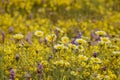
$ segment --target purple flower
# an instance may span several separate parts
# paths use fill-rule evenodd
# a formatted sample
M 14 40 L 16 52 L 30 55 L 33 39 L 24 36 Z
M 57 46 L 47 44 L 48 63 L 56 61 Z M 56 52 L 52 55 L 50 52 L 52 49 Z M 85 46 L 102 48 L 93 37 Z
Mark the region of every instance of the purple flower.
M 43 68 L 42 64 L 38 63 L 37 70 L 38 74 L 42 74 Z
M 29 32 L 27 36 L 26 37 L 26 41 L 30 44 L 32 44 L 32 39 L 31 41 L 32 36 L 32 32 Z
M 40 80 L 42 76 L 43 69 L 43 65 L 39 63 L 38 62 L 37 70 L 38 76 L 38 80 Z
M 15 72 L 13 68 L 11 68 L 10 71 L 10 80 L 15 80 Z

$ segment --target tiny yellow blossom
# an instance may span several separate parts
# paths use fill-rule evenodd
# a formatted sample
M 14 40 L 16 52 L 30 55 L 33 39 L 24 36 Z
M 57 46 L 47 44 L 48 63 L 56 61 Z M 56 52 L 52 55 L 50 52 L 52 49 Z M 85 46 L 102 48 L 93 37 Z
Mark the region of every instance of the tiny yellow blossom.
M 69 42 L 69 38 L 65 36 L 61 38 L 62 43 L 68 43 Z
M 44 33 L 41 31 L 35 31 L 34 35 L 38 37 L 42 37 Z
M 14 37 L 12 38 L 19 40 L 23 39 L 24 35 L 20 34 L 16 34 L 12 36 Z
M 87 57 L 83 55 L 79 55 L 78 58 L 80 61 L 87 61 L 89 59 Z
M 111 43 L 111 42 L 108 37 L 102 37 L 100 38 L 101 42 L 100 40 L 101 43 L 107 43 L 105 44 L 110 43 Z
M 49 35 L 46 37 L 47 41 L 51 41 L 49 42 L 54 41 L 56 40 L 56 35 L 54 34 L 50 34 L 52 35 Z
M 106 34 L 106 32 L 104 31 L 96 31 L 95 33 L 99 36 L 105 36 Z
M 86 40 L 82 39 L 76 39 L 76 42 L 79 44 L 85 44 L 86 42 Z

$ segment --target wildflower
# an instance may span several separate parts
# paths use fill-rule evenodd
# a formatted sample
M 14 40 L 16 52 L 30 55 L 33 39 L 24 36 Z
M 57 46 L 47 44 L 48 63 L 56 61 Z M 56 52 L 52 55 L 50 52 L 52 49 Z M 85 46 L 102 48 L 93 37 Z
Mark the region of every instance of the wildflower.
M 24 36 L 21 34 L 15 34 L 13 37 L 14 39 L 19 40 L 23 39 Z
M 52 42 L 50 41 L 55 41 L 56 39 L 56 35 L 54 34 L 50 34 L 52 35 L 48 35 L 46 38 L 47 41 Z
M 43 69 L 43 68 L 42 64 L 38 63 L 37 70 L 39 80 L 40 79 L 42 75 Z
M 69 38 L 65 36 L 66 37 L 62 37 L 61 39 L 62 43 L 68 43 L 69 42 Z
M 44 33 L 41 31 L 35 31 L 34 35 L 38 37 L 42 37 Z
M 58 44 L 53 47 L 58 50 L 63 49 L 63 45 L 62 44 Z
M 96 31 L 95 33 L 99 36 L 105 36 L 106 34 L 106 32 L 104 31 Z
M 87 61 L 89 59 L 87 57 L 83 55 L 79 55 L 78 58 L 80 61 Z
M 82 45 L 79 45 L 77 49 L 81 52 L 85 50 L 84 49 Z
M 70 44 L 72 43 L 68 44 L 68 46 L 72 49 L 77 49 L 78 47 L 74 44 Z
M 77 72 L 73 71 L 70 72 L 71 75 L 76 76 L 77 74 Z
M 32 39 L 31 41 L 32 36 L 32 32 L 29 32 L 27 36 L 26 37 L 26 41 L 30 44 L 32 44 Z
M 85 72 L 84 74 L 85 76 L 89 76 L 90 74 L 90 72 Z
M 120 55 L 120 51 L 113 51 L 113 53 L 112 51 L 113 55 Z
M 94 63 L 102 63 L 102 61 L 98 58 L 91 58 L 91 61 Z
M 102 43 L 106 43 L 104 44 L 110 43 L 111 43 L 111 42 L 108 37 L 102 37 L 100 38 L 101 42 Z
M 76 39 L 76 42 L 79 44 L 85 44 L 87 42 L 83 39 Z
M 105 77 L 103 75 L 99 74 L 97 75 L 97 79 L 101 80 Z
M 10 79 L 8 80 L 14 80 L 15 78 L 15 73 L 14 69 L 11 68 L 10 71 Z

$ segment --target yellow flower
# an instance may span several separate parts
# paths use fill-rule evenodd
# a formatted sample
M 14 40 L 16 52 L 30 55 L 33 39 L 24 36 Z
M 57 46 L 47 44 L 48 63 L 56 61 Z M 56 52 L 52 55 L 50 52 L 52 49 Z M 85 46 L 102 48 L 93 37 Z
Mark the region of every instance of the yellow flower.
M 91 61 L 91 62 L 96 63 L 102 63 L 102 61 L 98 58 L 93 58 L 92 56 Z
M 86 40 L 82 39 L 76 39 L 76 42 L 80 44 L 85 44 L 86 42 Z
M 34 35 L 38 37 L 42 37 L 44 33 L 41 31 L 35 31 Z
M 62 44 L 58 44 L 53 47 L 56 49 L 62 49 L 63 47 L 63 45 Z
M 77 72 L 73 71 L 70 72 L 71 75 L 76 76 L 77 74 Z
M 69 42 L 69 38 L 65 36 L 66 37 L 62 37 L 61 39 L 62 43 L 68 43 Z
M 85 72 L 84 74 L 85 76 L 89 76 L 90 74 L 90 72 Z
M 25 35 L 19 34 L 15 34 L 13 37 L 14 39 L 21 40 L 24 36 Z
M 106 32 L 105 31 L 97 31 L 95 32 L 98 36 L 102 36 L 106 35 Z
M 72 49 L 77 49 L 78 47 L 74 44 L 70 44 L 72 43 L 68 44 L 68 46 Z
M 111 42 L 108 37 L 101 37 L 100 39 L 101 41 L 99 42 L 104 43 L 111 43 Z
M 83 55 L 79 55 L 78 58 L 79 60 L 83 61 L 87 61 L 89 59 L 87 57 Z
M 85 50 L 84 49 L 83 46 L 79 45 L 81 46 L 78 46 L 78 50 L 81 52 Z
M 114 55 L 120 55 L 120 51 L 116 51 L 112 52 L 113 54 Z
M 54 41 L 56 40 L 56 35 L 54 34 L 50 34 L 52 35 L 49 35 L 46 37 L 47 41 L 51 41 L 49 42 Z
M 104 77 L 104 75 L 98 74 L 97 77 L 98 80 L 102 80 Z

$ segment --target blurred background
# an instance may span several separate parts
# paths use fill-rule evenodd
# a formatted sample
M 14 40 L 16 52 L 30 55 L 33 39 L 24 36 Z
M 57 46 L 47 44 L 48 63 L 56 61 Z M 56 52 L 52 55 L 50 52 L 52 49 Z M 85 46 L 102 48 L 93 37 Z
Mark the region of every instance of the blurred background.
M 111 33 L 111 35 L 120 34 L 120 0 L 0 0 L 0 29 L 1 29 L 7 32 L 9 28 L 13 27 L 15 29 L 15 33 L 20 32 L 24 33 L 25 35 L 27 31 L 32 31 L 37 30 L 39 29 L 44 31 L 49 32 L 55 28 L 56 27 L 58 27 L 62 29 L 68 33 L 68 35 L 76 34 L 76 33 L 80 31 L 84 31 L 85 35 L 89 35 L 88 31 L 95 30 L 103 30 L 109 33 Z M 71 33 L 68 32 L 71 31 Z

